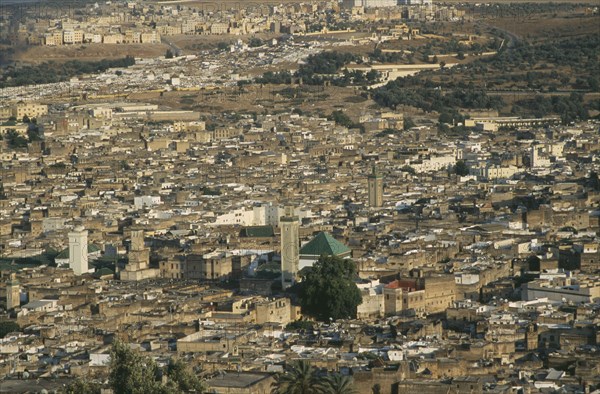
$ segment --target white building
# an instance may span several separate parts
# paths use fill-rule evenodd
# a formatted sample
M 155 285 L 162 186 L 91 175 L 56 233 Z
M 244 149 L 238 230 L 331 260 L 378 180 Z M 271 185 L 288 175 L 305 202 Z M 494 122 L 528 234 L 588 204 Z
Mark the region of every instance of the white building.
M 134 205 L 136 209 L 141 209 L 145 207 L 152 207 L 156 205 L 160 205 L 162 203 L 161 198 L 160 196 L 141 196 L 137 197 L 134 197 Z
M 414 169 L 416 173 L 433 172 L 441 170 L 446 169 L 456 164 L 457 158 L 455 154 L 450 154 L 446 155 L 434 156 L 427 158 L 414 162 L 410 162 L 406 164 L 410 166 Z
M 259 206 L 255 206 L 250 209 L 244 208 L 240 208 L 229 213 L 218 216 L 213 225 L 229 225 L 252 226 L 261 226 L 268 225 L 276 227 L 280 227 L 280 219 L 284 214 L 284 208 L 270 204 L 266 204 Z M 294 214 L 300 219 L 312 217 L 312 214 L 310 210 L 303 210 L 299 208 L 294 208 Z
M 88 247 L 87 240 L 88 232 L 81 226 L 76 226 L 74 230 L 68 233 L 69 243 L 69 266 L 73 271 L 75 275 L 81 275 L 89 271 L 88 264 Z
M 507 166 L 493 166 L 491 165 L 478 169 L 478 174 L 481 178 L 489 180 L 500 179 L 506 179 L 510 178 L 515 174 L 519 172 L 519 168 L 511 165 Z

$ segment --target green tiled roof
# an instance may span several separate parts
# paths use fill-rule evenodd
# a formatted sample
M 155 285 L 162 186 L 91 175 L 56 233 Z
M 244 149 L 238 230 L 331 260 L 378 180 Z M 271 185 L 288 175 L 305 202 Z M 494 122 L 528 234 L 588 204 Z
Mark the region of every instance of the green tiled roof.
M 273 227 L 269 225 L 264 226 L 249 226 L 242 229 L 239 236 L 246 237 L 274 237 L 275 233 Z
M 99 277 L 103 276 L 114 275 L 114 272 L 110 269 L 105 267 L 95 272 L 94 276 Z
M 69 257 L 69 248 L 67 248 L 63 250 L 54 258 L 57 259 L 68 259 Z M 88 244 L 88 254 L 96 252 L 101 250 L 99 246 L 92 244 Z
M 329 234 L 325 232 L 320 232 L 310 241 L 303 246 L 300 250 L 300 255 L 305 255 L 318 256 L 325 255 L 340 256 L 349 254 L 352 251 L 348 247 L 334 238 Z

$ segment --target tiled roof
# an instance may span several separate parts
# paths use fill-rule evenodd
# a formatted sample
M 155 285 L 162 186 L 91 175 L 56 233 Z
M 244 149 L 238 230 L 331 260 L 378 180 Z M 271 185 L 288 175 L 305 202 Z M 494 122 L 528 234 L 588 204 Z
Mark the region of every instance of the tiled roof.
M 326 255 L 339 256 L 348 254 L 352 251 L 348 247 L 334 238 L 329 234 L 325 232 L 321 232 L 300 249 L 300 255 L 306 255 L 317 256 Z

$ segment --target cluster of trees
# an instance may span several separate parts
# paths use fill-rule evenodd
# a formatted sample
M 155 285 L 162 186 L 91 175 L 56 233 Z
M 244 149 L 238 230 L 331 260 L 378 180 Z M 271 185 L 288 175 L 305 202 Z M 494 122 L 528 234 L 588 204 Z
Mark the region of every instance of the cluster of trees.
M 502 40 L 495 38 L 484 43 L 475 43 L 468 47 L 461 43 L 455 39 L 445 40 L 432 40 L 420 47 L 410 47 L 406 53 L 398 52 L 383 52 L 380 48 L 376 48 L 373 52 L 369 54 L 369 59 L 374 62 L 385 63 L 403 63 L 414 64 L 414 59 L 417 57 L 425 62 L 432 63 L 438 63 L 438 58 L 434 54 L 441 54 L 456 53 L 459 60 L 464 59 L 466 51 L 476 54 L 491 50 L 497 50 Z
M 406 105 L 420 108 L 426 111 L 436 111 L 442 113 L 456 113 L 459 108 L 476 108 L 499 109 L 503 106 L 502 98 L 488 95 L 485 91 L 473 88 L 462 89 L 458 88 L 445 93 L 440 89 L 427 87 L 427 85 L 419 87 L 414 85 L 419 79 L 413 78 L 411 79 L 400 79 L 388 82 L 386 85 L 376 89 L 373 95 L 373 99 L 380 105 L 395 108 L 399 105 Z
M 357 394 L 352 377 L 339 374 L 322 374 L 305 360 L 300 360 L 289 365 L 286 369 L 285 373 L 277 375 L 273 386 L 272 394 Z
M 497 49 L 500 45 L 500 41 L 497 37 L 482 44 L 477 43 L 477 45 L 471 46 L 467 46 L 454 38 L 447 40 L 435 39 L 420 47 L 414 49 L 413 53 L 419 53 L 424 61 L 429 61 L 437 64 L 437 59 L 434 54 L 442 54 L 457 53 L 459 59 L 464 58 L 464 52 L 467 50 L 472 53 L 480 53 L 485 51 Z
M 364 126 L 359 123 L 353 122 L 351 118 L 347 114 L 340 110 L 336 110 L 331 113 L 326 119 L 333 121 L 337 124 L 349 128 L 356 128 L 361 129 L 364 133 Z
M 84 74 L 103 72 L 110 68 L 120 67 L 125 68 L 135 64 L 135 58 L 128 56 L 120 59 L 104 59 L 99 61 L 85 62 L 77 60 L 70 60 L 64 63 L 50 62 L 45 62 L 39 65 L 25 66 L 6 71 L 0 78 L 0 88 L 38 84 L 54 83 L 65 81 L 72 77 Z
M 13 129 L 8 129 L 4 137 L 6 140 L 9 148 L 14 149 L 24 148 L 27 147 L 28 139 L 24 136 Z
M 307 58 L 306 63 L 301 65 L 294 75 L 288 71 L 274 72 L 271 71 L 265 72 L 262 76 L 255 79 L 256 83 L 269 84 L 291 84 L 293 76 L 302 80 L 302 83 L 308 85 L 321 85 L 328 82 L 336 86 L 364 86 L 372 84 L 376 82 L 380 79 L 380 74 L 375 70 L 364 72 L 360 70 L 351 70 L 345 69 L 340 77 L 337 74 L 342 68 L 350 63 L 362 63 L 362 57 L 348 53 L 342 53 L 334 51 L 311 55 Z
M 380 48 L 376 48 L 373 52 L 369 54 L 369 60 L 381 63 L 397 63 L 401 61 L 405 58 L 402 52 L 383 52 Z
M 217 188 L 211 188 L 207 186 L 203 186 L 200 190 L 202 193 L 202 195 L 213 196 L 217 196 L 221 195 L 221 190 Z
M 341 319 L 356 318 L 358 305 L 362 304 L 362 294 L 354 282 L 357 277 L 357 271 L 354 262 L 348 259 L 344 259 L 334 256 L 323 256 L 312 266 L 301 271 L 302 281 L 296 285 L 303 314 L 310 316 L 320 321 L 327 321 Z
M 217 49 L 220 51 L 224 51 L 229 49 L 231 44 L 230 42 L 229 42 L 222 41 L 217 43 Z
M 28 124 L 27 134 L 23 135 L 18 132 L 14 129 L 8 129 L 4 136 L 7 142 L 8 147 L 12 149 L 26 148 L 28 143 L 32 141 L 39 141 L 43 139 L 43 134 L 41 129 L 37 123 L 35 118 L 31 119 L 25 115 L 22 122 Z M 12 116 L 9 121 L 4 123 L 5 127 L 6 126 L 16 125 L 16 121 Z M 4 139 L 0 135 L 0 140 Z
M 594 171 L 593 170 L 585 180 L 584 182 L 585 186 L 591 190 L 598 191 L 600 191 L 600 181 L 598 173 Z
M 264 45 L 264 41 L 262 39 L 254 37 L 253 37 L 249 40 L 248 45 L 249 47 L 254 48 L 259 47 Z
M 588 110 L 584 102 L 583 94 L 574 92 L 567 96 L 544 96 L 538 95 L 531 99 L 519 100 L 513 105 L 512 112 L 516 114 L 526 114 L 540 118 L 552 114 L 559 114 L 563 123 L 569 123 L 578 120 L 586 120 L 588 117 Z
M 597 91 L 599 87 L 600 64 L 597 57 L 597 49 L 600 45 L 600 37 L 595 33 L 590 35 L 549 40 L 539 43 L 533 44 L 526 41 L 518 41 L 508 50 L 503 50 L 496 56 L 484 59 L 480 59 L 468 66 L 468 69 L 476 69 L 481 72 L 487 73 L 486 77 L 492 85 L 498 85 L 508 80 L 513 81 L 525 81 L 529 87 L 539 89 L 546 87 L 549 91 L 552 86 L 566 87 L 570 83 L 572 88 Z M 533 67 L 548 68 L 550 64 L 562 68 L 549 72 L 531 71 Z M 575 76 L 574 81 L 570 82 L 569 76 Z
M 109 385 L 115 394 L 158 394 L 203 393 L 206 389 L 204 383 L 180 360 L 171 359 L 166 367 L 160 368 L 152 358 L 143 355 L 120 341 L 116 341 L 111 348 L 109 370 Z M 65 390 L 69 394 L 97 394 L 101 392 L 102 384 L 84 379 L 77 379 Z M 161 378 L 167 376 L 166 382 Z
M 337 86 L 363 86 L 370 85 L 375 83 L 379 80 L 380 76 L 379 72 L 375 70 L 371 70 L 367 72 L 364 72 L 360 70 L 351 70 L 345 69 L 341 77 L 333 78 L 331 82 Z
M 500 110 L 504 104 L 500 97 L 487 94 L 489 87 L 505 88 L 512 83 L 512 87 L 519 87 L 552 92 L 564 87 L 595 92 L 600 89 L 600 64 L 597 60 L 597 49 L 600 44 L 600 35 L 591 35 L 547 40 L 541 43 L 530 43 L 526 41 L 515 41 L 505 45 L 503 50 L 495 56 L 478 60 L 443 71 L 428 71 L 415 76 L 392 81 L 373 92 L 373 99 L 380 105 L 395 108 L 399 105 L 409 105 L 428 111 L 436 111 L 440 113 L 440 123 L 449 123 L 463 121 L 458 109 L 481 108 Z M 537 97 L 516 102 L 512 108 L 513 115 L 541 117 L 553 114 L 561 115 L 563 122 L 588 119 L 588 109 L 595 109 L 598 104 L 594 101 L 584 102 L 582 95 L 575 93 L 568 96 Z M 459 51 L 461 44 L 448 40 L 443 49 L 447 51 Z M 425 57 L 434 50 L 436 43 L 430 43 L 418 51 Z M 375 57 L 385 61 L 385 54 L 375 51 Z M 500 44 L 497 42 L 490 42 L 491 47 Z
M 256 78 L 256 83 L 267 84 L 290 84 L 292 81 L 292 74 L 287 70 L 285 71 L 275 72 L 269 71 L 265 72 L 261 77 Z
M 456 175 L 463 176 L 469 175 L 470 170 L 464 160 L 458 160 L 455 165 L 453 169 L 453 171 Z
M 335 51 L 323 52 L 309 56 L 306 60 L 305 64 L 301 65 L 296 73 L 298 77 L 302 78 L 304 83 L 311 84 L 317 84 L 322 83 L 323 79 L 322 75 L 328 75 L 335 74 L 344 66 L 352 62 L 359 63 L 362 61 L 359 56 L 348 53 L 343 53 Z
M 21 330 L 20 325 L 13 321 L 3 321 L 1 322 L 0 323 L 0 338 L 3 338 L 10 333 L 15 332 L 20 332 Z
M 577 4 L 573 3 L 493 3 L 491 4 L 466 4 L 467 9 L 469 14 L 476 15 L 476 19 L 499 18 L 510 18 L 516 20 L 524 20 L 531 19 L 534 15 L 549 14 L 554 14 L 560 12 L 572 12 L 577 10 Z
M 38 124 L 36 118 L 34 118 L 30 119 L 26 114 L 23 118 L 23 123 L 24 123 L 28 124 L 27 137 L 30 141 L 39 141 L 43 139 L 43 134 L 42 130 Z

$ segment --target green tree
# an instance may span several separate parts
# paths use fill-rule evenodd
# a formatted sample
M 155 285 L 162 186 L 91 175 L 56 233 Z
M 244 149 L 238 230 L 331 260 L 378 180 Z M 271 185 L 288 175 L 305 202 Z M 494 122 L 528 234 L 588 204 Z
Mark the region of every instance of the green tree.
M 9 129 L 6 134 L 6 138 L 8 142 L 9 147 L 14 149 L 15 148 L 22 148 L 27 147 L 27 144 L 28 140 L 14 129 Z
M 414 175 L 416 174 L 416 170 L 412 167 L 408 165 L 404 165 L 404 166 L 400 168 L 400 171 L 409 173 L 410 175 Z
M 198 377 L 189 369 L 185 363 L 179 360 L 170 359 L 166 369 L 166 374 L 169 379 L 168 387 L 174 388 L 178 392 L 184 393 L 193 392 L 201 393 L 205 391 L 206 387 Z
M 100 383 L 96 383 L 85 379 L 78 378 L 72 382 L 67 386 L 65 390 L 66 394 L 99 394 L 102 387 Z
M 352 127 L 353 123 L 349 116 L 343 112 L 339 110 L 337 110 L 332 112 L 330 117 L 328 118 L 331 120 L 335 121 L 336 124 L 347 127 Z
M 154 360 L 143 356 L 138 352 L 133 350 L 126 344 L 117 340 L 113 345 L 110 352 L 109 377 L 109 384 L 115 394 L 134 394 L 157 393 L 163 392 L 161 385 L 156 379 L 158 372 L 158 368 Z
M 248 45 L 253 48 L 262 46 L 263 44 L 264 46 L 264 41 L 258 38 L 254 37 L 249 40 L 249 44 Z
M 331 374 L 326 377 L 323 385 L 327 394 L 358 394 L 358 392 L 355 388 L 353 378 L 349 376 L 340 374 Z
M 285 327 L 286 331 L 309 330 L 313 330 L 314 326 L 313 322 L 306 320 L 299 320 L 292 322 L 288 323 Z
M 302 280 L 299 284 L 299 297 L 303 313 L 322 321 L 328 321 L 329 319 L 356 318 L 357 307 L 362 301 L 362 295 L 354 281 L 356 274 L 356 267 L 353 261 L 333 256 L 322 256 L 312 267 L 304 271 L 302 275 Z
M 284 373 L 275 376 L 275 380 L 272 384 L 272 394 L 326 394 L 323 385 L 324 379 L 319 377 L 315 368 L 313 368 L 307 360 L 300 360 L 290 364 Z
M 1 322 L 0 323 L 0 338 L 3 338 L 10 333 L 15 332 L 19 332 L 21 331 L 21 327 L 16 322 L 12 321 L 3 321 Z
M 600 191 L 600 180 L 597 172 L 593 171 L 589 173 L 589 175 L 588 179 L 586 183 L 587 187 L 591 189 L 591 190 Z
M 221 51 L 228 50 L 230 46 L 230 43 L 221 41 L 223 42 L 221 42 L 217 43 L 217 49 Z
M 404 130 L 408 130 L 411 128 L 416 126 L 415 122 L 410 117 L 406 117 L 405 119 L 404 117 L 403 128 Z
M 454 122 L 454 120 L 453 115 L 447 112 L 442 112 L 437 120 L 441 123 L 453 124 Z
M 31 124 L 30 122 L 27 132 L 27 136 L 30 141 L 41 141 L 42 139 L 42 132 L 40 128 L 37 124 L 32 122 Z
M 174 55 L 172 51 L 170 50 L 172 49 L 167 49 L 165 54 L 165 58 L 167 59 L 171 59 L 174 58 Z
M 460 176 L 465 176 L 469 174 L 469 168 L 466 164 L 464 160 L 459 160 L 456 162 L 455 169 L 455 173 Z

